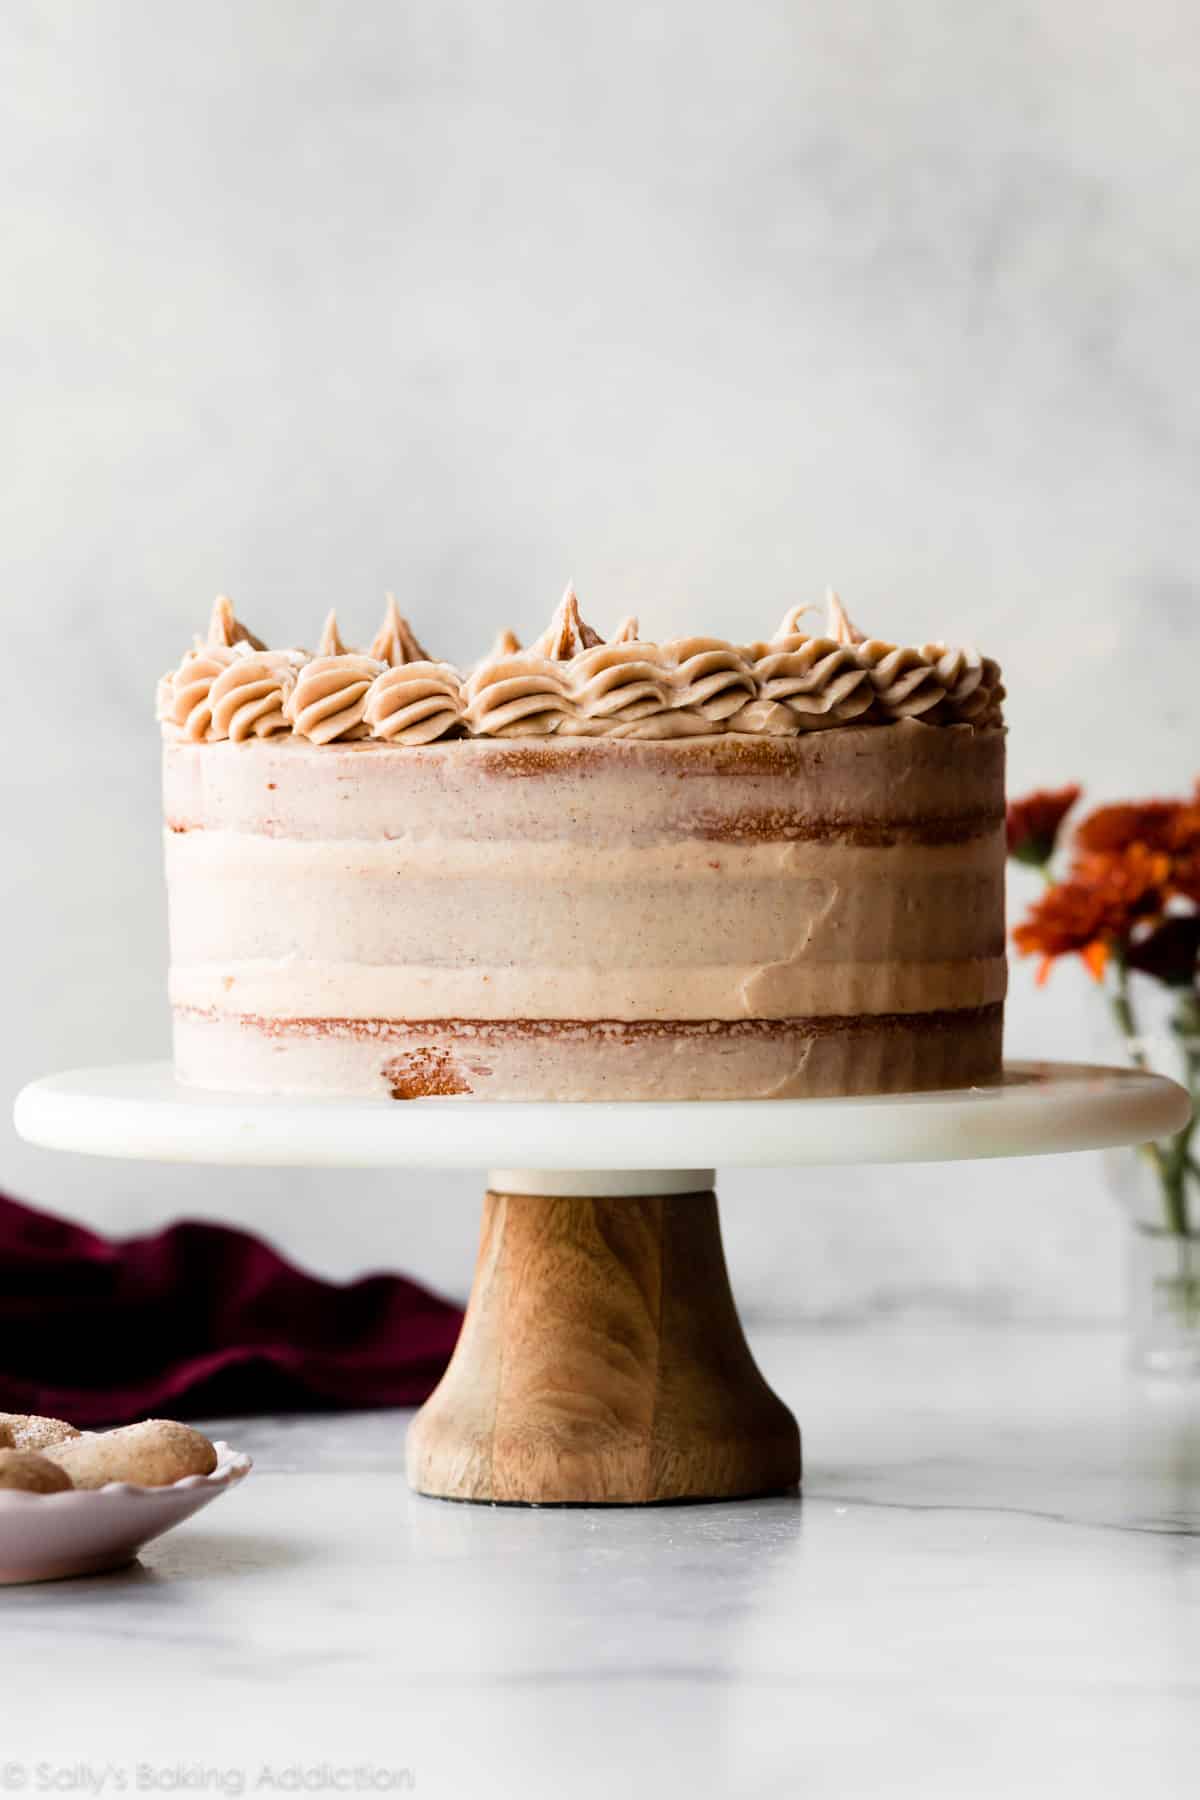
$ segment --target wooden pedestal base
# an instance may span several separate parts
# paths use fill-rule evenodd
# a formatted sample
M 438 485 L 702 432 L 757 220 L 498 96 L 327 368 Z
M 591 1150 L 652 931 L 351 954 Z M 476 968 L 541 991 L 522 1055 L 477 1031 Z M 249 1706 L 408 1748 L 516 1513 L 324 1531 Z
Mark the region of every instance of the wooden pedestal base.
M 748 1496 L 793 1488 L 801 1476 L 800 1440 L 796 1422 L 759 1374 L 743 1335 L 728 1281 L 714 1192 L 585 1199 L 488 1191 L 485 1200 L 481 1245 L 469 1306 L 457 1347 L 442 1382 L 409 1428 L 408 1479 L 421 1494 L 484 1502 L 629 1504 Z

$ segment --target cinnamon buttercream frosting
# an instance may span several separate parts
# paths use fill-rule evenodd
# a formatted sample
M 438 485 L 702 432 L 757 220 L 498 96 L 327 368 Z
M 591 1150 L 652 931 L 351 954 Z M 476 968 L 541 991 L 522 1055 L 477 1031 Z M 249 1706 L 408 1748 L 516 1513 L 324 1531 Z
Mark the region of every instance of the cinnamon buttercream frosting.
M 267 737 L 292 728 L 284 710 L 304 661 L 298 653 L 284 651 L 236 654 L 214 679 L 208 694 L 208 706 L 211 713 L 210 737 L 240 742 L 252 737 Z
M 998 665 L 972 649 L 952 648 L 940 642 L 912 650 L 865 637 L 851 622 L 837 594 L 831 590 L 828 597 L 832 633 L 840 644 L 851 647 L 859 664 L 868 670 L 877 705 L 888 718 L 927 718 L 931 723 L 962 722 L 996 725 L 1001 723 L 999 707 L 1004 694 Z
M 389 595 L 385 622 L 372 645 L 371 654 L 387 665 L 373 680 L 367 695 L 362 718 L 374 737 L 399 744 L 419 744 L 432 742 L 460 729 L 463 713 L 461 678 L 452 665 L 432 660 L 417 640 L 407 620 L 400 615 L 394 597 Z
M 472 671 L 463 684 L 464 718 L 474 736 L 551 736 L 577 717 L 569 674 L 577 657 L 602 643 L 600 636 L 583 622 L 573 587 L 569 585 L 547 628 L 527 651 L 507 648 L 507 639 L 517 642 L 511 633 L 504 634 L 495 651 Z
M 482 736 L 551 735 L 575 715 L 565 671 L 567 664 L 541 655 L 537 649 L 490 657 L 475 669 L 462 685 L 464 716 L 472 734 Z
M 215 601 L 210 620 L 207 642 L 211 646 L 233 647 L 239 644 L 246 644 L 253 651 L 264 651 L 268 647 L 236 618 L 232 602 L 226 595 L 219 595 Z
M 374 680 L 386 665 L 381 659 L 347 649 L 341 639 L 334 610 L 329 611 L 315 657 L 301 668 L 285 705 L 285 715 L 295 732 L 319 745 L 369 736 L 370 729 L 365 720 L 366 696 Z
M 229 726 L 239 708 L 228 704 L 230 685 L 246 685 L 237 676 L 214 696 L 214 689 L 240 665 L 250 662 L 257 654 L 266 653 L 266 645 L 236 618 L 231 600 L 222 594 L 214 602 L 206 638 L 197 638 L 178 666 L 159 680 L 156 697 L 156 717 L 193 741 L 231 736 Z M 271 729 L 286 729 L 282 716 L 277 728 L 267 723 L 277 709 L 264 694 L 257 697 L 267 702 L 259 706 L 253 696 L 243 692 L 240 706 L 250 706 L 253 717 L 239 735 L 268 735 Z M 215 708 L 219 708 L 223 724 L 216 723 Z
M 832 610 L 828 635 L 809 636 L 800 630 L 799 619 L 808 608 L 796 607 L 788 611 L 770 643 L 750 646 L 757 686 L 756 697 L 732 720 L 730 728 L 782 736 L 863 721 L 874 700 L 868 671 L 837 633 L 838 621 Z
M 384 620 L 370 648 L 370 656 L 394 668 L 408 664 L 431 661 L 428 653 L 421 647 L 407 619 L 400 614 L 395 596 L 389 593 Z
M 599 634 L 583 621 L 573 584 L 569 584 L 546 631 L 533 647 L 535 653 L 554 661 L 568 661 L 585 651 L 603 643 Z
M 373 682 L 367 696 L 363 716 L 374 737 L 395 743 L 416 744 L 432 742 L 459 729 L 463 718 L 461 686 L 457 671 L 450 665 L 426 660 L 384 670 Z
M 502 632 L 490 652 L 466 673 L 426 652 L 392 596 L 368 653 L 346 648 L 331 611 L 315 653 L 268 649 L 239 622 L 225 596 L 216 601 L 207 634 L 159 684 L 157 712 L 166 732 L 195 740 L 264 738 L 289 730 L 319 745 L 373 738 L 397 745 L 421 745 L 447 737 L 611 737 L 658 739 L 733 733 L 780 737 L 847 726 L 883 726 L 908 719 L 930 725 L 1001 726 L 1004 691 L 998 665 L 975 650 L 934 641 L 915 648 L 868 637 L 853 624 L 836 593 L 830 593 L 825 631 L 804 630 L 805 607 L 791 607 L 770 640 L 739 646 L 715 637 L 686 637 L 661 643 L 641 638 L 637 619 L 625 618 L 606 642 L 584 619 L 574 587 L 569 585 L 546 630 L 526 649 L 511 630 Z

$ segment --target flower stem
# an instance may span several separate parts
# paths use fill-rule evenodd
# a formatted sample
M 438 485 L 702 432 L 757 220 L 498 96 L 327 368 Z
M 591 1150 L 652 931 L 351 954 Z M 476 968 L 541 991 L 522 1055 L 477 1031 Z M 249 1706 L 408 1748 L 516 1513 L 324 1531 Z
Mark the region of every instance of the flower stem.
M 1185 994 L 1180 999 L 1171 1022 L 1182 1048 L 1187 1087 L 1192 1101 L 1192 1113 L 1187 1123 L 1172 1141 L 1173 1174 L 1179 1185 L 1185 1231 L 1190 1228 L 1188 1185 L 1189 1174 L 1195 1179 L 1200 1173 L 1191 1148 L 1200 1113 L 1200 1007 L 1192 994 Z
M 1119 955 L 1113 958 L 1116 974 L 1116 985 L 1110 995 L 1113 1014 L 1125 1041 L 1128 1058 L 1134 1066 L 1144 1071 L 1148 1069 L 1148 1062 L 1140 1038 L 1130 996 L 1128 970 L 1123 956 Z
M 1168 1150 L 1155 1141 L 1139 1147 L 1156 1168 L 1162 1191 L 1167 1229 L 1173 1234 L 1186 1237 L 1188 1230 L 1188 1213 L 1186 1187 L 1186 1161 L 1188 1145 L 1179 1141 L 1185 1134 L 1179 1133 Z M 1149 1071 L 1149 1063 L 1138 1029 L 1129 986 L 1129 973 L 1124 957 L 1118 953 L 1114 958 L 1116 982 L 1110 993 L 1112 1012 L 1125 1042 L 1127 1056 L 1133 1065 L 1143 1071 Z

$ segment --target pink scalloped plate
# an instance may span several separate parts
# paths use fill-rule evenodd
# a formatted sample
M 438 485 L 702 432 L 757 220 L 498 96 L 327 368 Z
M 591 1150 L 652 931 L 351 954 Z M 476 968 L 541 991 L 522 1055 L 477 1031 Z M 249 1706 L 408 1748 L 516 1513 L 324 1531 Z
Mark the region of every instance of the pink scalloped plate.
M 103 1573 L 129 1564 L 145 1544 L 186 1520 L 246 1477 L 252 1466 L 251 1458 L 220 1441 L 216 1442 L 217 1468 L 208 1476 L 191 1476 L 165 1487 L 154 1488 L 115 1482 L 100 1488 L 43 1495 L 12 1491 L 0 1492 L 0 1586 Z

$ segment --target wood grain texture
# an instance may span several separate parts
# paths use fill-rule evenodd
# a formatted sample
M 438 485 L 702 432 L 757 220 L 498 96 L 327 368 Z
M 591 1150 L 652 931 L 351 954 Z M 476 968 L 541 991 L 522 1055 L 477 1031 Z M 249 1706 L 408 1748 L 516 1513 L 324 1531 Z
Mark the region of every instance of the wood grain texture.
M 487 1193 L 478 1263 L 463 1330 L 445 1377 L 409 1429 L 409 1483 L 422 1494 L 481 1501 L 540 1503 L 633 1503 L 746 1496 L 794 1487 L 800 1477 L 800 1440 L 795 1420 L 762 1379 L 745 1341 L 729 1285 L 714 1193 L 601 1199 Z

